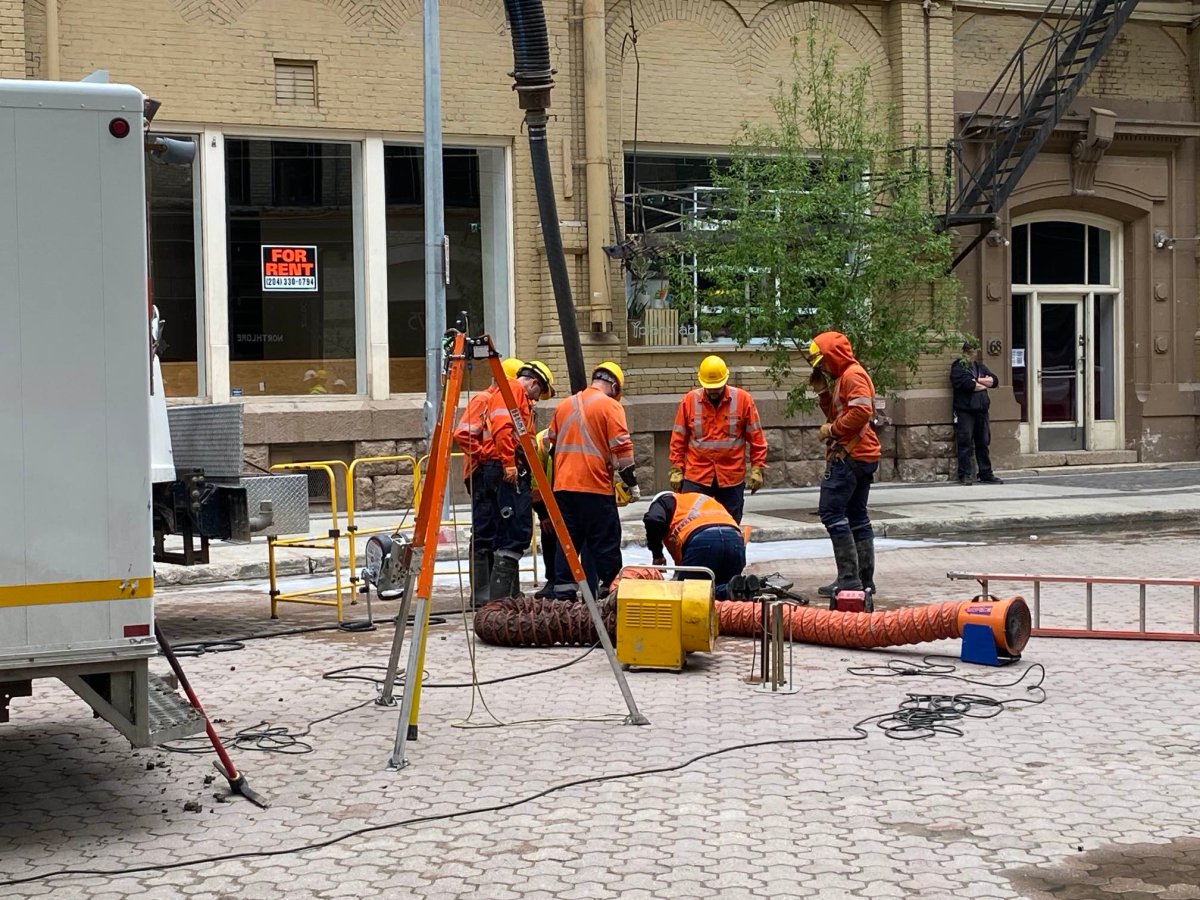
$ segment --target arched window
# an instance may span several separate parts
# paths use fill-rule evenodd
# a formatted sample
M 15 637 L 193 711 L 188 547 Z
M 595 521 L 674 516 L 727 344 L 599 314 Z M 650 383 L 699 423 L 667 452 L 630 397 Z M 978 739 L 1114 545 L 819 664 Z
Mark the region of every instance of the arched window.
M 1113 234 L 1109 229 L 1096 225 L 1070 221 L 1037 221 L 1013 226 L 1011 240 L 1012 283 L 1016 285 L 1113 285 L 1111 251 Z

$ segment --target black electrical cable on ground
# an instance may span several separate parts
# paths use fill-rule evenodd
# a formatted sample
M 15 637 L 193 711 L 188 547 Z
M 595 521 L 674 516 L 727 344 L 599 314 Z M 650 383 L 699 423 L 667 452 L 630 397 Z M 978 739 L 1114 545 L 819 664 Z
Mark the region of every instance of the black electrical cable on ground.
M 874 721 L 887 737 L 902 740 L 931 738 L 941 734 L 962 734 L 960 729 L 923 726 L 914 730 L 914 723 L 902 721 L 930 698 L 939 695 L 909 695 L 909 699 L 897 710 L 864 718 L 850 727 L 851 734 L 819 737 L 785 738 L 741 743 L 709 751 L 671 765 L 571 780 L 507 802 L 369 825 L 319 841 L 269 850 L 247 851 L 116 869 L 64 869 L 0 882 L 0 887 L 16 886 L 61 877 L 118 877 L 247 859 L 275 858 L 322 849 L 353 838 L 395 829 L 457 819 L 468 816 L 507 811 L 573 788 L 678 772 L 702 761 L 740 751 L 772 747 L 865 741 L 869 736 L 868 725 Z M 1020 684 L 1032 669 L 1041 669 L 1041 678 L 1025 690 L 1041 695 L 1036 699 L 1018 698 L 1000 701 L 978 695 L 958 695 L 958 706 L 1005 709 L 1014 704 L 1036 705 L 1045 701 L 1046 695 L 1041 685 L 1045 677 L 1044 668 L 1037 664 L 1026 669 L 1013 685 Z M 954 707 L 949 712 L 960 719 L 968 714 Z M 888 725 L 899 717 L 900 726 Z M 999 712 L 994 713 L 977 717 L 990 718 Z
M 1024 689 L 1034 694 L 1033 698 L 1019 697 L 1000 701 L 984 695 L 969 693 L 954 694 L 910 693 L 897 710 L 878 720 L 877 725 L 887 737 L 899 740 L 911 740 L 931 737 L 938 734 L 959 737 L 965 734 L 959 723 L 968 718 L 992 718 L 1000 714 L 1006 707 L 1036 705 L 1045 701 L 1046 695 L 1043 685 L 1046 675 L 1045 667 L 1037 662 L 1025 668 L 1017 678 L 1006 682 L 974 678 L 956 674 L 956 666 L 951 663 L 939 663 L 932 660 L 953 658 L 930 655 L 919 660 L 895 659 L 876 665 L 846 667 L 848 673 L 858 676 L 891 678 L 898 677 L 926 677 L 950 679 L 970 684 L 998 688 L 1012 688 L 1022 684 L 1036 671 L 1038 679 Z
M 291 732 L 287 726 L 273 724 L 265 720 L 256 725 L 244 728 L 222 739 L 226 746 L 240 750 L 280 753 L 287 755 L 302 755 L 313 752 L 314 747 L 303 739 L 309 737 L 314 726 L 375 703 L 375 697 L 311 721 L 299 732 Z M 579 663 L 600 645 L 595 644 L 583 653 L 558 665 L 477 682 L 449 683 L 421 683 L 424 689 L 466 688 L 492 685 L 555 672 Z M 322 680 L 338 682 L 367 682 L 381 689 L 384 680 L 367 674 L 355 674 L 361 670 L 386 672 L 386 666 L 360 665 L 331 670 L 323 674 Z M 214 751 L 206 735 L 197 735 L 158 745 L 162 751 L 186 755 L 204 755 Z M 397 685 L 403 685 L 405 672 L 401 670 L 397 676 Z
M 585 652 L 563 663 L 546 668 L 474 682 L 448 683 L 422 683 L 422 689 L 468 688 L 478 686 L 488 686 L 559 671 L 581 662 L 600 645 L 597 643 L 588 648 Z M 362 670 L 386 672 L 386 667 L 374 665 L 358 665 L 330 671 L 324 674 L 324 679 L 332 681 L 360 681 L 382 686 L 384 680 L 369 675 L 347 674 Z
M 247 642 L 290 636 L 331 631 L 358 633 L 376 630 L 381 625 L 394 625 L 396 620 L 392 617 L 379 619 L 372 623 L 360 620 L 328 625 L 312 626 L 249 635 L 242 637 L 185 642 L 174 646 L 176 657 L 195 657 L 211 653 L 232 652 L 244 649 Z M 429 625 L 446 624 L 447 619 L 440 616 L 430 616 Z M 405 625 L 411 627 L 414 623 L 413 617 L 409 616 Z

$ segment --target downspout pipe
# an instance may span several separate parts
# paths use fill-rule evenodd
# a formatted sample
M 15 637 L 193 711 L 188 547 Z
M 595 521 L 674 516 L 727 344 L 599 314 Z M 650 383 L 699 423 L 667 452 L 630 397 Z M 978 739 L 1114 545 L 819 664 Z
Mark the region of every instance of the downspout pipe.
M 612 302 L 609 283 L 610 270 L 604 248 L 608 238 L 610 197 L 609 192 L 606 50 L 605 35 L 605 0 L 583 0 L 582 11 L 584 94 L 584 129 L 586 164 L 587 250 L 590 295 L 586 310 L 591 331 L 605 332 L 612 329 Z
M 56 81 L 60 79 L 60 67 L 59 60 L 60 36 L 58 0 L 46 0 L 45 10 L 46 30 L 45 76 L 47 80 Z
M 511 27 L 514 52 L 514 69 L 511 73 L 521 109 L 525 110 L 534 181 L 547 259 L 564 346 L 571 392 L 575 393 L 586 388 L 588 384 L 575 309 L 563 247 L 547 141 L 547 117 L 554 72 L 550 63 L 549 40 L 542 0 L 505 0 L 505 10 Z

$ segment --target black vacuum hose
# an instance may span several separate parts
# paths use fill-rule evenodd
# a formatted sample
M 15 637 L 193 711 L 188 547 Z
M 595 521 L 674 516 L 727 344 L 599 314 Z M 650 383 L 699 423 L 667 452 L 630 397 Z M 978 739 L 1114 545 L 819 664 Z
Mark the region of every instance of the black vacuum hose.
M 548 264 L 563 341 L 571 393 L 580 391 L 588 386 L 577 320 L 563 248 L 547 142 L 546 129 L 550 90 L 553 85 L 553 70 L 550 63 L 549 40 L 542 0 L 505 0 L 505 9 L 511 27 L 514 52 L 514 69 L 512 73 L 521 108 L 527 111 L 526 122 L 529 138 L 533 175 Z

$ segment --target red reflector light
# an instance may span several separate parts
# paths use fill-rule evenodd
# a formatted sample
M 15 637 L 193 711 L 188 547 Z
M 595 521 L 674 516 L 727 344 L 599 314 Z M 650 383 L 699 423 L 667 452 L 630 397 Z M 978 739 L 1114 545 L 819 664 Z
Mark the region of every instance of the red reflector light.
M 124 637 L 128 638 L 133 637 L 142 637 L 150 635 L 150 624 L 142 624 L 140 625 L 128 625 L 124 626 L 123 633 Z
M 111 120 L 108 127 L 111 135 L 116 138 L 121 139 L 127 137 L 130 132 L 130 124 L 126 119 L 118 117 Z

